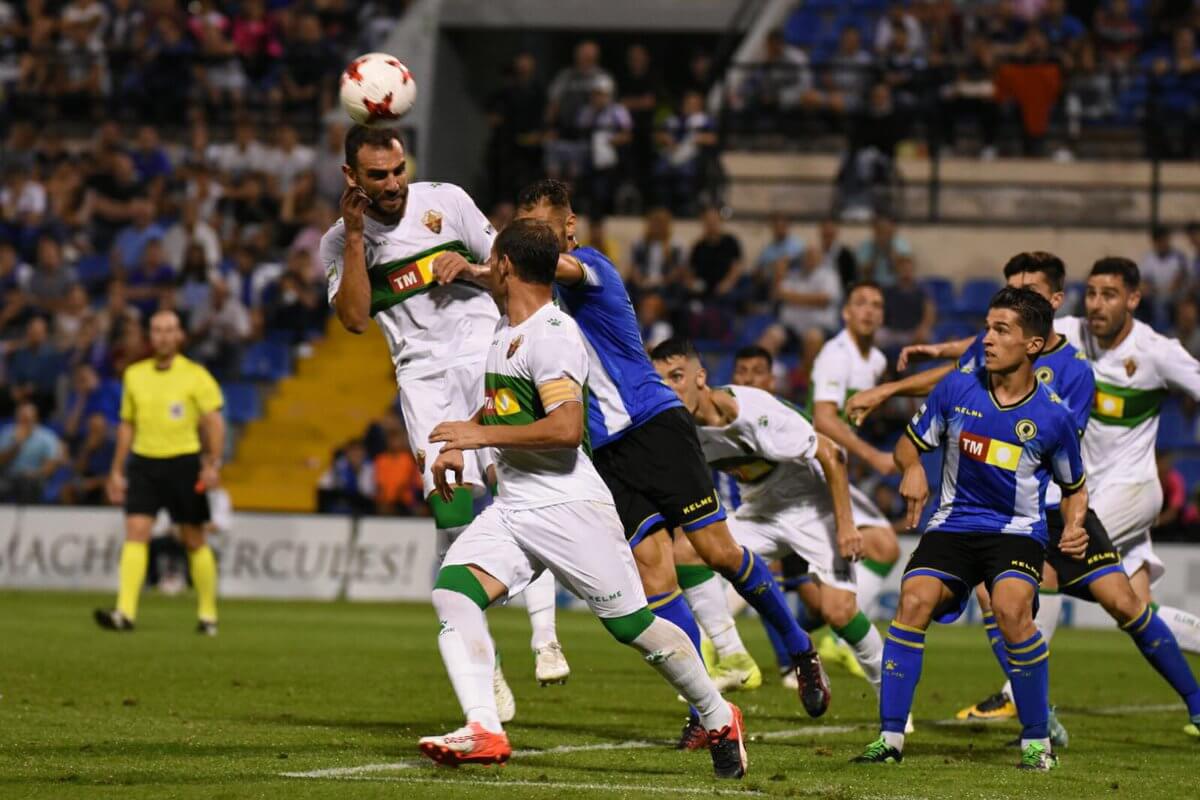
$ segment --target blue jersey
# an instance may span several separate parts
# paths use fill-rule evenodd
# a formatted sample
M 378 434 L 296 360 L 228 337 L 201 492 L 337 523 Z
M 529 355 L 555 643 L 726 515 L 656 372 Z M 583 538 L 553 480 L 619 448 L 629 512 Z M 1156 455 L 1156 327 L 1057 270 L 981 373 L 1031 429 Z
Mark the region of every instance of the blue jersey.
M 1030 536 L 1046 545 L 1048 537 L 1044 514 L 1046 488 L 1051 478 L 1068 492 L 1078 489 L 1085 481 L 1076 422 L 1053 391 L 1039 380 L 1024 399 L 1003 407 L 991 392 L 987 370 L 953 371 L 940 382 L 909 424 L 906 433 L 922 453 L 944 447 L 941 495 L 938 508 L 926 529 L 960 533 L 1012 534 Z
M 570 252 L 584 270 L 584 280 L 573 286 L 559 285 L 559 298 L 575 319 L 583 335 L 590 359 L 588 425 L 593 450 L 608 444 L 667 409 L 682 406 L 678 396 L 661 378 L 647 355 L 634 309 L 619 273 L 607 258 L 593 248 L 583 247 Z

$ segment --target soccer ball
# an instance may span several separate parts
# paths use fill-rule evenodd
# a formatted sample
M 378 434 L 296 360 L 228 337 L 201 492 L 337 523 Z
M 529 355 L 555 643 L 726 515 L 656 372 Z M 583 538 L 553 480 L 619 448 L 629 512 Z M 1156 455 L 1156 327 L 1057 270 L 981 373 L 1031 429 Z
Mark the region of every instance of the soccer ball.
M 340 99 L 343 109 L 356 124 L 372 127 L 385 127 L 397 125 L 399 121 L 412 107 L 416 98 L 416 84 L 409 69 L 396 58 L 386 53 L 369 53 L 354 59 L 342 73 L 340 84 Z

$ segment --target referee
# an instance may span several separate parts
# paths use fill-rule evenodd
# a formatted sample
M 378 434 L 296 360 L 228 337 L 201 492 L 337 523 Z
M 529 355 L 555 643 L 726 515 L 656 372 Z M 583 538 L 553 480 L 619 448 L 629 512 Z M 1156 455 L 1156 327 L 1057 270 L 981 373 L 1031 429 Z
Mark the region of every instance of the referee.
M 150 340 L 153 356 L 130 365 L 125 371 L 116 448 L 107 486 L 110 502 L 125 506 L 126 534 L 119 565 L 119 586 L 116 609 L 96 609 L 93 617 L 102 628 L 117 631 L 133 631 L 139 596 L 145 578 L 153 521 L 163 507 L 180 529 L 188 555 L 191 579 L 198 596 L 198 633 L 212 636 L 217 634 L 216 586 L 217 574 L 214 556 L 206 541 L 205 525 L 210 519 L 206 490 L 218 486 L 224 440 L 223 399 L 220 387 L 207 370 L 179 353 L 184 337 L 179 318 L 174 311 L 159 311 L 150 319 Z

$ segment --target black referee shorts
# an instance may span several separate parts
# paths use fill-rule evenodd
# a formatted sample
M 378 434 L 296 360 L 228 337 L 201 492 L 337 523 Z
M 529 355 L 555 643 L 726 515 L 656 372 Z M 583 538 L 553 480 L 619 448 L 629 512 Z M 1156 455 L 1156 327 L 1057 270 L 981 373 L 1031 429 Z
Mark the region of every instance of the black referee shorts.
M 202 462 L 198 453 L 165 458 L 152 458 L 131 454 L 127 466 L 128 489 L 125 506 L 126 514 L 156 516 L 161 509 L 166 508 L 175 524 L 202 525 L 210 520 L 210 512 L 206 492 L 196 490 Z
M 944 623 L 953 622 L 964 611 L 975 586 L 983 582 L 990 592 L 995 582 L 1002 578 L 1026 579 L 1036 589 L 1041 581 L 1041 573 L 1045 557 L 1045 549 L 1041 543 L 1029 536 L 1010 534 L 990 534 L 931 531 L 923 534 L 905 569 L 903 580 L 920 575 L 938 578 L 954 593 L 954 597 L 934 612 L 934 619 Z
M 680 406 L 662 412 L 617 440 L 594 451 L 593 462 L 612 494 L 630 546 L 634 547 L 644 538 L 660 528 L 671 530 L 678 527 L 689 533 L 726 518 L 726 513 L 717 493 L 691 415 Z
M 1046 561 L 1054 570 L 1057 575 L 1059 591 L 1064 594 L 1091 602 L 1096 602 L 1089 585 L 1102 576 L 1123 570 L 1118 552 L 1109 539 L 1106 529 L 1093 511 L 1088 509 L 1084 525 L 1088 535 L 1088 544 L 1084 559 L 1076 559 L 1062 553 L 1058 548 L 1064 528 L 1064 520 L 1059 508 L 1045 511 L 1049 537 Z

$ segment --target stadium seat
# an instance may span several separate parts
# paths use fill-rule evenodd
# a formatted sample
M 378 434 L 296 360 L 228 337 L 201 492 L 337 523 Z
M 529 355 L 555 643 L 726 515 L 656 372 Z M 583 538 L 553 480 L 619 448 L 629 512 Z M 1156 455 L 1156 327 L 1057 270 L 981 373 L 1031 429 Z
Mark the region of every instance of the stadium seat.
M 42 501 L 49 504 L 57 504 L 60 500 L 63 489 L 71 481 L 73 474 L 72 466 L 67 465 L 59 467 L 45 482 L 42 488 Z
M 261 413 L 261 402 L 258 387 L 252 383 L 244 382 L 231 382 L 222 387 L 226 404 L 226 416 L 229 421 L 235 424 L 244 424 L 259 417 Z
M 1200 484 L 1200 457 L 1188 457 L 1179 459 L 1174 462 L 1174 466 L 1180 473 L 1185 481 L 1189 497 Z
M 1196 436 L 1197 420 L 1193 417 L 1186 416 L 1178 403 L 1172 400 L 1168 400 L 1163 405 L 1161 409 L 1157 442 L 1159 449 L 1170 449 L 1190 447 L 1197 445 L 1198 441 Z
M 776 317 L 771 314 L 759 314 L 744 318 L 740 326 L 736 341 L 738 348 L 754 344 L 771 325 L 775 323 Z
M 270 341 L 261 341 L 250 346 L 243 355 L 241 370 L 243 379 L 274 382 L 287 376 L 291 370 L 291 357 L 289 348 L 285 345 Z
M 954 285 L 949 279 L 938 277 L 930 277 L 919 280 L 919 285 L 933 301 L 936 307 L 943 312 L 952 308 L 954 300 Z
M 965 322 L 953 321 L 935 323 L 933 330 L 934 339 L 938 342 L 953 341 L 975 335 L 979 332 L 979 327 Z
M 953 307 L 954 314 L 961 319 L 967 320 L 984 317 L 991 299 L 1002 286 L 996 281 L 989 279 L 974 279 L 964 282 Z
M 95 288 L 106 281 L 110 275 L 110 265 L 108 257 L 104 255 L 93 255 L 81 258 L 75 265 L 75 269 L 81 283 L 89 289 Z

